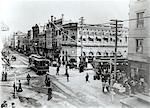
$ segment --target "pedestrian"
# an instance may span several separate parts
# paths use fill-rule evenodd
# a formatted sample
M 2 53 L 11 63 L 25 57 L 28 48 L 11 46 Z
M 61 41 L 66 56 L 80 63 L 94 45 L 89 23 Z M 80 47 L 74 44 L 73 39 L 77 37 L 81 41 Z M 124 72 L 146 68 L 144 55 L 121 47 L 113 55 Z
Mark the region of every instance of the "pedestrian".
M 15 81 L 13 85 L 14 93 L 15 94 L 17 86 L 16 88 L 16 86 Z
M 2 81 L 4 81 L 5 77 L 5 75 L 3 71 L 2 73 Z
M 45 84 L 47 87 L 48 78 L 48 74 L 46 74 L 45 77 Z
M 87 73 L 85 77 L 86 81 L 86 83 L 89 82 L 89 74 Z
M 5 108 L 5 106 L 3 102 L 1 105 L 1 108 Z
M 49 101 L 52 97 L 52 88 L 48 88 L 48 99 Z
M 66 65 L 65 71 L 66 71 L 65 75 L 67 75 L 68 71 L 68 66 Z
M 19 83 L 18 92 L 22 92 L 23 90 L 22 91 L 21 81 L 19 79 Z
M 80 64 L 79 67 L 79 71 L 80 73 L 84 71 L 84 67 L 83 64 Z
M 109 81 L 107 80 L 105 84 L 105 86 L 108 93 L 109 91 Z
M 47 82 L 46 86 L 50 87 L 51 85 L 51 81 L 49 77 L 47 78 Z
M 106 81 L 105 78 L 105 71 L 104 71 L 101 76 L 102 84 L 102 91 L 104 94 L 105 90 Z
M 30 82 L 31 77 L 29 73 L 26 78 L 27 78 L 27 82 L 29 86 Z
M 15 103 L 13 101 L 11 105 L 12 105 L 12 108 L 15 108 Z
M 7 73 L 6 71 L 4 75 L 5 81 L 7 81 Z
M 4 100 L 3 104 L 0 106 L 3 108 L 7 108 L 8 104 L 7 106 L 7 101 Z
M 60 66 L 58 64 L 57 69 L 56 75 L 59 75 L 59 70 Z
M 67 82 L 69 82 L 69 73 L 67 72 L 66 74 L 67 78 Z

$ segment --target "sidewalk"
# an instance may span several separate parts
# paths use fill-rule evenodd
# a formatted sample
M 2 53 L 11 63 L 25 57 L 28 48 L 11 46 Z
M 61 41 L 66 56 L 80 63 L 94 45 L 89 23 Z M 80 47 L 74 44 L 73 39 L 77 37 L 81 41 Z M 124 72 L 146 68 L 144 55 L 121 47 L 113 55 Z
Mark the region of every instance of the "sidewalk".
M 121 108 L 121 105 L 119 100 L 124 98 L 124 96 L 118 95 L 117 94 L 115 95 L 113 103 L 111 101 L 111 97 L 109 93 L 107 94 L 102 92 L 102 84 L 100 80 L 93 80 L 93 75 L 95 74 L 93 70 L 87 70 L 82 73 L 79 73 L 79 70 L 75 69 L 69 69 L 68 71 L 70 78 L 69 76 L 69 81 L 68 83 L 65 74 L 64 76 L 65 72 L 65 67 L 61 66 L 60 69 L 59 76 L 56 76 L 56 67 L 50 67 L 50 75 L 55 76 L 58 80 L 59 81 L 54 81 L 54 83 L 65 91 L 72 95 L 72 94 L 79 98 L 79 100 L 83 101 L 92 106 L 93 105 L 98 107 L 99 106 L 103 106 L 105 108 Z M 87 72 L 89 75 L 89 79 L 90 83 L 86 83 L 85 78 Z M 69 91 L 67 90 L 68 88 L 69 90 Z M 69 92 L 72 91 L 71 93 Z

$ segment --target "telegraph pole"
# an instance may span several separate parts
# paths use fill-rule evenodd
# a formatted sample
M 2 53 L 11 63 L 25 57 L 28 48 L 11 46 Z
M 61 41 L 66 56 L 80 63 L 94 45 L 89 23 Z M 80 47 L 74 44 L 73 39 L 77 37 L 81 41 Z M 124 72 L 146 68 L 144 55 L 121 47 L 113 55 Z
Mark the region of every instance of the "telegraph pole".
M 122 28 L 122 25 L 117 23 L 123 22 L 124 21 L 118 20 L 109 20 L 115 23 L 110 24 L 115 26 L 112 27 L 112 29 L 115 28 L 115 33 L 116 31 L 115 36 L 115 51 L 114 64 L 114 71 L 115 77 L 116 79 L 116 73 L 117 67 L 116 63 L 117 65 L 117 40 L 119 39 L 117 39 L 119 35 L 118 34 L 118 28 Z M 111 91 L 111 102 L 113 102 L 114 92 L 112 88 Z M 113 85 L 113 78 L 111 74 L 111 89 Z M 111 61 L 110 59 L 110 63 L 111 65 Z M 110 65 L 110 67 L 111 67 L 111 66 Z
M 83 34 L 81 34 L 81 58 L 80 62 L 83 62 Z M 84 22 L 84 17 L 82 17 L 78 20 L 80 20 L 81 28 L 82 31 L 82 27 Z
M 84 66 L 85 66 L 83 62 L 83 35 L 82 33 L 81 36 L 81 54 L 79 68 L 80 72 L 83 72 L 84 70 Z M 82 31 L 82 27 L 84 22 L 84 17 L 82 17 L 78 20 L 80 20 L 81 29 Z M 81 32 L 83 33 L 83 31 Z
M 115 78 L 116 76 L 117 64 L 116 66 L 117 62 L 117 40 L 119 39 L 117 39 L 119 35 L 118 34 L 118 28 L 122 28 L 122 24 L 117 24 L 124 21 L 118 20 L 109 20 L 115 23 L 110 24 L 115 26 L 111 28 L 115 28 L 115 33 L 116 31 L 115 36 L 115 51 L 114 64 L 114 70 Z
M 83 55 L 83 35 L 81 33 L 81 58 Z M 81 29 L 82 31 L 82 26 L 84 21 L 84 17 L 81 17 L 80 20 L 81 25 Z

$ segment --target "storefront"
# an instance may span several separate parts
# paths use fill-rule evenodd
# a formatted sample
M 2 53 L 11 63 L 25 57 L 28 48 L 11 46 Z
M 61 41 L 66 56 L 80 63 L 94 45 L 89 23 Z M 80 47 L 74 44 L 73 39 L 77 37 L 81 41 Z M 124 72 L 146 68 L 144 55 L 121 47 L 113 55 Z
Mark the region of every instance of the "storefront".
M 143 82 L 147 85 L 147 90 L 150 84 L 149 81 L 150 83 L 150 77 L 149 79 L 150 74 L 149 69 L 150 71 L 150 64 L 149 64 L 145 62 L 131 61 L 130 59 L 129 64 L 129 70 L 128 75 L 130 78 L 131 79 L 137 82 L 138 83 L 142 81 Z

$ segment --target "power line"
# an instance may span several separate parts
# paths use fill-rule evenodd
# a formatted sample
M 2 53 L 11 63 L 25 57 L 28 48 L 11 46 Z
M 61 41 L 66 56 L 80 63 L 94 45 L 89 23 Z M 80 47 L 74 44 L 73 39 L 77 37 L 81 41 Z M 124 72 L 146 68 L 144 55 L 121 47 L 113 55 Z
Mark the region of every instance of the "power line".
M 140 20 L 148 18 L 150 18 L 150 16 L 144 16 L 146 17 L 138 18 L 133 18 L 125 20 L 122 20 L 123 22 L 128 21 L 136 20 Z

